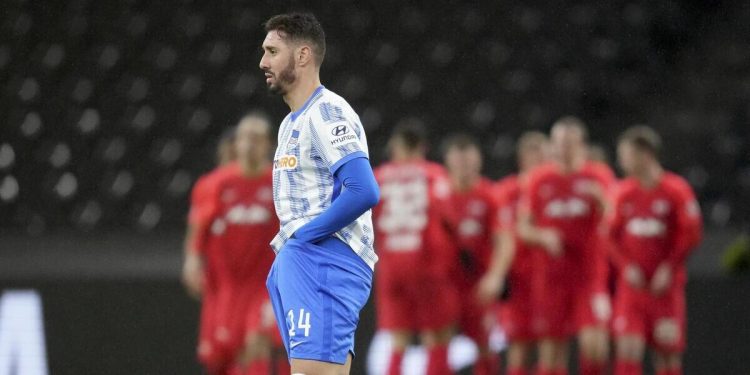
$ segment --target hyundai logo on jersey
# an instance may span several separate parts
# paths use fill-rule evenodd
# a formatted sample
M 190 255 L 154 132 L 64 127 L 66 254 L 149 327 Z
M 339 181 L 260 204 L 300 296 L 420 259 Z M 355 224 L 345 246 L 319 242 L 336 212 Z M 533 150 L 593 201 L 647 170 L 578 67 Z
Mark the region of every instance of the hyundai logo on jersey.
M 338 125 L 331 130 L 331 134 L 335 136 L 341 136 L 347 134 L 349 131 L 347 126 L 345 125 Z

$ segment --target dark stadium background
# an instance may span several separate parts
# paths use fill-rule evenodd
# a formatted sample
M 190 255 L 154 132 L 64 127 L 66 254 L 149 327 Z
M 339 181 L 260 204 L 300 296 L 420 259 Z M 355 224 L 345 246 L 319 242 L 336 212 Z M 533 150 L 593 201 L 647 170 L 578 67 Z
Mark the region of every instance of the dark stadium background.
M 249 109 L 264 109 L 278 122 L 289 110 L 279 98 L 267 94 L 258 66 L 263 20 L 276 13 L 302 9 L 315 12 L 328 34 L 328 54 L 321 73 L 325 86 L 347 98 L 364 120 L 374 164 L 383 161 L 385 140 L 395 123 L 407 117 L 420 118 L 429 127 L 434 146 L 449 132 L 468 131 L 480 137 L 486 158 L 485 172 L 494 179 L 513 171 L 514 138 L 527 129 L 547 130 L 553 119 L 565 114 L 579 115 L 589 124 L 593 141 L 610 152 L 618 132 L 635 123 L 647 123 L 659 129 L 666 143 L 665 166 L 687 177 L 699 196 L 707 227 L 706 239 L 690 261 L 687 374 L 750 374 L 747 358 L 750 336 L 750 282 L 739 259 L 723 255 L 727 247 L 741 255 L 741 233 L 747 233 L 750 215 L 750 4 L 742 1 L 489 1 L 467 2 L 343 1 L 286 2 L 276 1 L 63 1 L 3 0 L 0 11 L 0 290 L 35 288 L 42 295 L 49 364 L 52 374 L 198 374 L 194 353 L 198 304 L 187 298 L 178 281 L 188 191 L 197 177 L 212 167 L 216 137 Z M 363 374 L 364 354 L 373 328 L 372 309 L 366 309 L 358 336 L 359 354 L 354 374 Z

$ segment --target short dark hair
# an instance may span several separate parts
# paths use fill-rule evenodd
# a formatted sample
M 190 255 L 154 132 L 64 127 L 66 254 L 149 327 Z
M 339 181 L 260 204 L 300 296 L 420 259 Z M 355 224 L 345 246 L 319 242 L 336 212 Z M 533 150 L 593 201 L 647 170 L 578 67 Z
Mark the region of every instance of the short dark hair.
M 312 13 L 289 13 L 276 15 L 268 19 L 263 25 L 266 32 L 274 31 L 278 31 L 281 37 L 294 42 L 305 41 L 310 43 L 318 66 L 323 62 L 325 55 L 326 48 L 325 33 L 320 23 Z
M 627 129 L 626 131 L 621 134 L 618 140 L 618 144 L 626 143 L 630 144 L 639 150 L 647 152 L 658 158 L 661 152 L 662 144 L 661 138 L 657 132 L 651 127 L 644 125 L 637 125 Z
M 481 151 L 480 145 L 476 138 L 469 134 L 465 133 L 456 133 L 451 135 L 450 135 L 442 142 L 441 149 L 442 153 L 445 154 L 450 150 L 455 148 L 462 151 L 471 148 L 475 148 L 480 151 Z
M 588 141 L 588 130 L 583 120 L 575 116 L 568 115 L 560 118 L 554 123 L 552 128 L 558 127 L 570 128 L 579 130 L 581 134 L 584 141 Z
M 416 118 L 407 118 L 400 121 L 395 127 L 391 135 L 391 140 L 396 139 L 400 139 L 408 150 L 414 150 L 427 145 L 427 133 L 422 121 Z

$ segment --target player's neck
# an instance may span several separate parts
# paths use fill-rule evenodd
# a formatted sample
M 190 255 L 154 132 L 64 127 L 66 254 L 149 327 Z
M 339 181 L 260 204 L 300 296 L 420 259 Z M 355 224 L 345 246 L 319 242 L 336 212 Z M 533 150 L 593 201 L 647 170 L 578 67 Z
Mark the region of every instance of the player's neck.
M 268 161 L 264 160 L 257 161 L 251 160 L 239 160 L 239 165 L 241 174 L 245 177 L 255 177 L 261 175 L 266 169 L 268 165 Z
M 396 163 L 402 163 L 417 162 L 425 160 L 424 155 L 418 152 L 394 152 L 392 155 L 391 160 Z
M 656 187 L 659 183 L 664 172 L 662 167 L 658 163 L 654 163 L 646 168 L 640 173 L 635 176 L 637 180 L 638 180 L 642 187 L 649 189 Z
M 314 92 L 321 84 L 317 71 L 315 74 L 310 74 L 305 77 L 305 75 L 300 75 L 298 80 L 294 86 L 284 96 L 284 100 L 289 107 L 291 112 L 295 112 L 299 110 L 313 94 Z
M 463 192 L 468 191 L 479 181 L 479 176 L 461 176 L 454 173 L 451 177 L 453 187 L 456 191 Z
M 585 165 L 586 161 L 586 157 L 577 157 L 570 160 L 564 161 L 559 161 L 560 170 L 565 174 L 569 174 L 574 173 L 580 170 Z

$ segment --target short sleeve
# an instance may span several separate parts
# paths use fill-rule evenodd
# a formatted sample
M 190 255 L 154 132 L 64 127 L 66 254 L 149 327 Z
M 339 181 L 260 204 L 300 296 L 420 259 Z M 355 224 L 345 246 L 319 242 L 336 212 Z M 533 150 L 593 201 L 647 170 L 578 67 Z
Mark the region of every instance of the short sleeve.
M 333 174 L 342 165 L 350 160 L 361 157 L 368 158 L 365 134 L 363 127 L 358 117 L 344 108 L 328 102 L 319 103 L 320 118 L 311 121 L 310 126 L 313 150 L 320 158 Z
M 541 207 L 542 202 L 537 191 L 539 187 L 541 178 L 543 172 L 538 169 L 530 172 L 530 174 L 526 182 L 521 184 L 521 195 L 518 208 L 518 214 L 529 215 L 533 217 L 538 217 L 542 210 Z
M 617 241 L 622 233 L 623 222 L 622 215 L 622 199 L 624 188 L 624 183 L 616 184 L 611 190 L 610 199 L 613 205 L 611 210 L 609 210 L 606 220 L 608 236 L 613 240 Z
M 702 228 L 702 220 L 700 206 L 690 186 L 686 182 L 682 182 L 676 185 L 676 197 L 677 205 L 676 209 L 679 230 L 701 232 Z
M 193 188 L 191 193 L 190 206 L 188 216 L 188 223 L 192 224 L 196 224 L 202 221 L 202 220 L 206 215 L 206 209 L 210 204 L 210 192 L 209 183 L 210 183 L 208 175 L 204 175 L 198 179 Z

